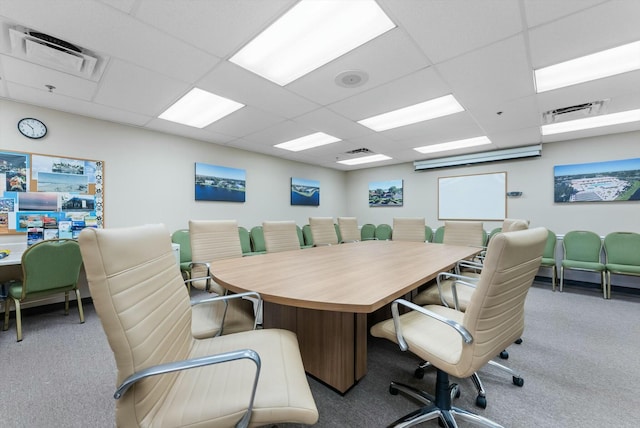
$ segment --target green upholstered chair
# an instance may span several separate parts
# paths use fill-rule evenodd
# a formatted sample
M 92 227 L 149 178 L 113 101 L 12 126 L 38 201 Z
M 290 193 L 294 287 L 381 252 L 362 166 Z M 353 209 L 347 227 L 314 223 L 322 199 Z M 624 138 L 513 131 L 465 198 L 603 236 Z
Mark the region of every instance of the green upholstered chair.
M 444 235 L 444 226 L 439 226 L 435 231 L 433 235 L 433 239 L 432 242 L 435 243 L 443 243 Z
M 296 229 L 300 245 L 301 248 L 303 249 L 312 247 L 314 245 L 307 245 L 305 242 L 305 240 L 302 228 L 301 228 L 297 225 L 296 224 Z
M 629 232 L 612 232 L 605 236 L 604 242 L 605 258 L 605 266 L 607 274 L 607 290 L 608 298 L 611 298 L 611 274 L 640 276 L 640 234 Z
M 342 241 L 341 231 L 338 224 L 336 223 L 334 223 L 334 227 L 336 235 L 338 239 L 338 243 L 341 243 Z
M 375 237 L 376 239 L 381 240 L 388 240 L 392 239 L 392 227 L 388 224 L 384 224 L 384 223 L 376 226 Z
M 309 247 L 313 247 L 314 245 L 313 237 L 310 226 L 309 224 L 305 224 L 302 228 L 303 237 L 304 237 L 305 246 Z
M 65 298 L 65 315 L 69 314 L 69 291 L 75 292 L 79 315 L 81 323 L 84 323 L 84 316 L 78 281 L 79 276 L 82 265 L 82 259 L 79 245 L 76 241 L 68 239 L 53 239 L 40 242 L 31 246 L 23 253 L 21 261 L 22 267 L 22 280 L 10 283 L 8 287 L 8 294 L 5 306 L 4 330 L 8 330 L 11 302 L 15 307 L 17 334 L 17 341 L 22 341 L 21 303 L 30 298 L 35 298 L 64 292 Z
M 555 258 L 557 238 L 555 233 L 548 229 L 548 237 L 546 245 L 543 253 L 543 257 L 541 263 L 541 268 L 550 268 L 552 276 L 552 289 L 554 292 L 556 288 L 557 272 L 556 258 Z
M 250 256 L 260 254 L 264 254 L 261 252 L 257 252 L 253 251 L 250 233 L 245 227 L 239 226 L 238 229 L 241 244 L 242 254 L 244 256 Z
M 191 269 L 190 264 L 192 260 L 191 253 L 191 248 L 189 234 L 189 229 L 180 229 L 175 231 L 174 231 L 171 237 L 172 242 L 180 245 L 180 269 L 185 279 L 190 279 Z
M 250 233 L 251 246 L 254 254 L 266 254 L 266 247 L 263 230 L 262 226 L 255 226 L 251 228 Z
M 374 240 L 375 238 L 375 229 L 376 229 L 375 225 L 368 223 L 362 226 L 360 230 L 360 234 L 361 238 L 362 241 L 369 240 Z
M 425 225 L 425 242 L 432 242 L 433 236 L 433 229 L 427 225 Z
M 605 264 L 601 262 L 602 240 L 595 232 L 577 230 L 568 232 L 563 239 L 563 259 L 561 263 L 560 276 L 560 284 L 559 289 L 563 292 L 564 277 L 564 273 L 567 269 L 596 272 L 600 274 L 601 286 L 603 292 L 604 298 L 608 298 L 605 279 Z

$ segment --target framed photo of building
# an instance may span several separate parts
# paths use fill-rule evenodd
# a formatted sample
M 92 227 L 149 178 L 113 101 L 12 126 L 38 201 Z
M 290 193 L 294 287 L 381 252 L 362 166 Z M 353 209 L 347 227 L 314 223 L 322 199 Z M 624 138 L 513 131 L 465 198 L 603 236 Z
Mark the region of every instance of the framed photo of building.
M 402 178 L 397 180 L 393 180 L 377 182 L 369 182 L 369 207 L 394 206 L 403 206 L 403 182 Z
M 617 160 L 600 162 L 554 166 L 554 202 L 559 203 L 590 202 L 640 201 L 640 158 Z
M 246 170 L 240 169 L 201 163 L 195 163 L 195 201 L 210 201 L 245 202 L 246 196 Z

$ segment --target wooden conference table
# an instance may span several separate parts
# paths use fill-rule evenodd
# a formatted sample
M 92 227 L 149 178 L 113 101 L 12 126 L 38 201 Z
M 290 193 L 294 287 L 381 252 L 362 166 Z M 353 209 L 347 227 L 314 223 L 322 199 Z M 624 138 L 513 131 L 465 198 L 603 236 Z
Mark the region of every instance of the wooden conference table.
M 383 241 L 365 241 L 351 243 L 217 261 L 212 263 L 212 274 L 216 282 L 234 292 L 255 291 L 260 293 L 264 301 L 263 324 L 265 328 L 284 328 L 297 333 L 304 365 L 307 372 L 343 394 L 367 373 L 367 315 L 383 307 L 436 277 L 439 272 L 451 269 L 457 261 L 478 254 L 479 248 L 415 242 Z

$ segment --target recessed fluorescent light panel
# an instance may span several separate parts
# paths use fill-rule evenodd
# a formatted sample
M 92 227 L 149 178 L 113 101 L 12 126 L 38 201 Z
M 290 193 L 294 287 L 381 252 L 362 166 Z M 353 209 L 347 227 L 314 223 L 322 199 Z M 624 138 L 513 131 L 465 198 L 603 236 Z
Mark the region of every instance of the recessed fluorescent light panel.
M 303 0 L 298 3 L 273 24 L 231 57 L 230 61 L 254 73 L 283 86 L 369 41 L 396 26 L 373 0 Z
M 381 154 L 374 154 L 376 155 L 371 155 L 347 160 L 337 161 L 337 163 L 353 166 L 351 165 L 357 165 L 367 163 L 377 162 L 392 159 L 391 157 Z
M 489 138 L 485 136 L 466 139 L 437 144 L 420 147 L 413 149 L 419 152 L 425 154 L 452 150 L 477 146 L 491 144 L 491 142 Z
M 640 121 L 640 109 L 636 109 L 627 111 L 575 120 L 544 125 L 541 128 L 542 135 L 550 135 L 581 130 L 626 123 Z
M 296 152 L 340 141 L 340 139 L 321 132 L 320 132 L 309 135 L 285 142 L 275 145 L 274 147 Z
M 373 130 L 378 132 L 420 122 L 445 116 L 463 111 L 465 110 L 458 102 L 452 94 L 448 95 L 379 115 L 358 121 L 361 124 Z
M 194 87 L 193 89 L 162 113 L 158 118 L 198 128 L 203 128 L 212 123 L 245 106 L 244 105 L 228 99 Z
M 539 93 L 619 74 L 640 69 L 640 41 L 635 42 L 575 59 L 539 69 L 534 71 L 536 90 Z

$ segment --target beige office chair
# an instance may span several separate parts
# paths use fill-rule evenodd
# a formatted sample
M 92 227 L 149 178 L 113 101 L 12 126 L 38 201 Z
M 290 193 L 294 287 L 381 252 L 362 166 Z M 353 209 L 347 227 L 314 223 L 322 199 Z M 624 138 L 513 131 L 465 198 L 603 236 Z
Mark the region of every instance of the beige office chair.
M 425 232 L 425 226 L 426 226 L 424 217 L 393 217 L 393 228 L 392 241 L 402 241 L 425 242 L 426 233 Z
M 426 406 L 396 421 L 391 426 L 407 427 L 438 417 L 446 427 L 457 427 L 454 416 L 491 427 L 501 427 L 496 423 L 450 404 L 458 386 L 449 384 L 449 375 L 459 378 L 469 377 L 489 362 L 491 358 L 520 336 L 524 328 L 524 305 L 526 296 L 538 270 L 547 236 L 546 228 L 536 228 L 530 230 L 502 233 L 490 241 L 484 268 L 466 312 L 436 305 L 421 307 L 402 299 L 394 301 L 392 305 L 393 318 L 374 325 L 371 329 L 371 334 L 397 343 L 403 351 L 409 351 L 429 362 L 437 369 L 436 392 L 435 397 L 404 384 L 392 382 L 389 389 L 392 394 L 402 391 Z M 410 312 L 399 315 L 399 306 L 405 306 Z
M 180 426 L 251 427 L 290 422 L 310 425 L 317 421 L 318 414 L 305 374 L 296 337 L 292 332 L 274 329 L 260 329 L 200 340 L 193 337 L 191 332 L 192 314 L 188 293 L 184 285 L 171 248 L 168 231 L 162 224 L 118 229 L 84 229 L 79 238 L 93 302 L 114 355 L 117 367 L 116 412 L 116 427 L 176 427 Z M 238 300 L 236 295 L 215 298 Z
M 299 250 L 301 249 L 297 231 L 296 224 L 294 221 L 266 221 L 262 223 L 264 240 L 267 253 L 295 250 Z
M 459 245 L 480 247 L 484 246 L 486 233 L 483 228 L 483 223 L 479 221 L 445 221 L 444 229 L 443 242 L 444 244 L 455 245 Z
M 192 257 L 191 270 L 191 278 L 185 282 L 195 288 L 220 295 L 224 295 L 228 292 L 211 278 L 211 269 L 215 267 L 215 260 L 239 257 L 243 256 L 236 220 L 189 220 L 189 227 Z M 234 299 L 227 302 L 214 302 L 195 306 L 193 310 L 193 333 L 195 337 L 201 338 L 247 330 L 255 328 L 256 322 L 254 307 L 255 302 L 255 312 L 260 310 L 257 302 L 246 299 Z
M 356 217 L 337 217 L 340 233 L 342 238 L 341 243 L 353 242 L 357 242 L 361 240 L 361 235 Z
M 338 238 L 332 217 L 309 217 L 309 224 L 314 246 L 334 245 L 339 243 Z

